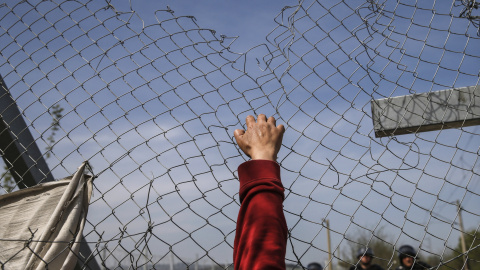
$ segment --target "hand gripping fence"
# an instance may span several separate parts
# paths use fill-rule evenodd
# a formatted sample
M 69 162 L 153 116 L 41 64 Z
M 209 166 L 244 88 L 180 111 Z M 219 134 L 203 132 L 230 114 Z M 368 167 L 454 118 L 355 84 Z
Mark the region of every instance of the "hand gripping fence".
M 79 164 L 88 160 L 95 180 L 77 262 L 78 269 L 233 269 L 232 254 L 235 225 L 239 206 L 237 168 L 246 158 L 234 142 L 233 130 L 244 127 L 246 115 L 263 113 L 275 118 L 287 128 L 278 160 L 286 193 L 284 207 L 289 233 L 286 261 L 288 269 L 302 269 L 314 260 L 329 269 L 346 269 L 358 263 L 357 250 L 369 246 L 374 252 L 374 262 L 386 269 L 394 269 L 400 264 L 398 248 L 408 244 L 416 250 L 415 260 L 426 262 L 434 269 L 477 269 L 480 264 L 480 179 L 479 74 L 480 70 L 479 1 L 456 1 L 293 1 L 272 18 L 276 26 L 257 46 L 245 49 L 234 46 L 242 37 L 228 37 L 206 28 L 191 14 L 179 14 L 165 4 L 130 1 L 18 1 L 2 0 L 0 4 L 0 73 L 3 79 L 0 95 L 1 133 L 0 153 L 3 159 L 0 186 L 3 194 L 74 174 Z M 5 258 L 0 254 L 0 267 L 7 270 L 12 257 Z M 0 246 L 7 241 L 22 241 L 28 247 L 29 239 L 0 238 Z

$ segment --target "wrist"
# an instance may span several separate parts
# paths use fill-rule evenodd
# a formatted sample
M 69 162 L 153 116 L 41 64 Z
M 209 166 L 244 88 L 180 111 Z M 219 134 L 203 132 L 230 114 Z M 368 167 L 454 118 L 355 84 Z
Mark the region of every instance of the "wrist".
M 276 161 L 276 155 L 269 153 L 255 153 L 257 154 L 252 154 L 251 157 L 252 160 L 267 160 Z

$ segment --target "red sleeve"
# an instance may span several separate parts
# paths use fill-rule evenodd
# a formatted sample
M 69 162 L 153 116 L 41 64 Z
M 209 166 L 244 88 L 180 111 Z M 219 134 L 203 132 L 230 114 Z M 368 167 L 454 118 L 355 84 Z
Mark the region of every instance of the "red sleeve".
M 280 167 L 276 162 L 267 160 L 252 160 L 239 165 L 238 172 L 240 183 L 240 197 L 241 205 L 237 221 L 234 245 L 234 269 L 238 270 L 273 269 L 285 269 L 285 260 L 287 236 L 287 228 L 282 205 L 284 197 L 284 189 L 280 179 Z

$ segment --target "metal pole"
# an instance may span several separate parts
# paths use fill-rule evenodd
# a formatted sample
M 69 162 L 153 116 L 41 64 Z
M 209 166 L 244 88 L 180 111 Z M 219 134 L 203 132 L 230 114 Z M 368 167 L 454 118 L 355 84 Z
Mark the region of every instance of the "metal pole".
M 326 223 L 327 235 L 328 253 L 328 258 L 329 262 L 328 267 L 329 270 L 332 270 L 332 261 L 331 244 L 330 233 L 329 224 L 329 220 L 326 219 L 325 222 Z
M 466 253 L 466 246 L 464 234 L 463 221 L 461 214 L 462 209 L 460 205 L 460 202 L 457 200 L 458 217 L 459 219 L 460 235 L 461 245 L 463 256 L 463 261 L 465 266 L 464 270 L 469 270 L 468 259 L 468 257 Z
M 104 259 L 103 264 L 103 270 L 104 270 L 108 269 L 106 267 L 106 249 L 107 248 L 103 249 L 103 261 Z
M 171 252 L 170 261 L 170 270 L 174 270 L 174 256 L 173 252 Z
M 197 270 L 198 270 L 198 266 L 199 258 L 198 254 L 196 254 L 196 259 L 194 269 Z
M 0 74 L 0 152 L 4 161 L 16 183 L 20 189 L 33 186 L 41 182 L 55 181 L 44 158 L 28 128 L 22 114 L 18 108 L 5 83 Z
M 148 257 L 148 252 L 147 245 L 145 245 L 142 254 L 143 252 L 144 259 L 144 263 L 145 263 L 143 267 L 143 270 L 147 270 L 148 259 L 147 255 Z

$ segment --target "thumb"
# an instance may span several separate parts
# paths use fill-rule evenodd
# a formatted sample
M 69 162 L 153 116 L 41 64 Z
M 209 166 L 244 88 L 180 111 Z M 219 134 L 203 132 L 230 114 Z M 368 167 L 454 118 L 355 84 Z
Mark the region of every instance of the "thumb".
M 240 129 L 236 129 L 234 132 L 234 136 L 237 142 L 238 143 L 241 139 L 245 133 L 245 130 Z

